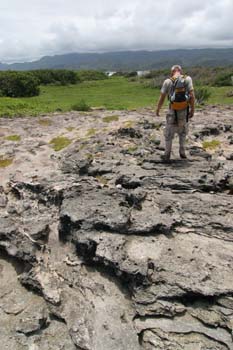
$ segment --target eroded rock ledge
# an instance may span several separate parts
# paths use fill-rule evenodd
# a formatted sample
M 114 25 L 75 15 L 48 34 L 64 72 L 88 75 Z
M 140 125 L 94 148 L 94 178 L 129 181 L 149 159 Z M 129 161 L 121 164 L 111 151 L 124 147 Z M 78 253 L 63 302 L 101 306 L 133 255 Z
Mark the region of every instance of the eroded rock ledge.
M 55 130 L 64 131 L 69 123 L 80 129 L 95 126 L 95 132 L 76 141 L 64 151 L 57 153 L 52 151 L 46 142 L 53 131 L 34 129 L 35 141 L 27 134 L 18 151 L 26 152 L 29 148 L 35 153 L 28 171 L 25 167 L 25 155 L 19 155 L 18 163 L 2 172 L 4 177 L 0 191 L 0 329 L 1 349 L 32 350 L 62 349 L 71 350 L 133 350 L 138 349 L 155 350 L 220 350 L 233 349 L 233 203 L 233 184 L 232 141 L 233 109 L 209 108 L 198 113 L 191 125 L 187 146 L 188 160 L 178 160 L 177 155 L 177 141 L 175 141 L 173 159 L 170 164 L 164 164 L 159 157 L 163 152 L 162 122 L 156 123 L 152 111 L 122 112 L 106 128 L 102 118 L 105 112 L 94 111 L 89 115 L 73 114 L 50 116 Z M 15 146 L 1 138 L 2 148 L 17 157 Z M 203 142 L 214 139 L 219 141 L 219 146 L 212 150 L 203 149 Z M 9 121 L 16 134 L 20 132 L 22 123 Z M 38 149 L 38 138 L 42 139 Z

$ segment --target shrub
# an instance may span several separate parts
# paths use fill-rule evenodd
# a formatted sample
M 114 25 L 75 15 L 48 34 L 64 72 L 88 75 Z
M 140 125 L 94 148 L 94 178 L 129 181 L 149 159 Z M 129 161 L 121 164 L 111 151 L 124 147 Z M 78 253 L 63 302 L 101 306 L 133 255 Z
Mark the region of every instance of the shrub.
M 195 67 L 189 68 L 186 73 L 192 77 L 196 87 L 196 85 L 223 86 L 228 86 L 232 84 L 231 80 L 231 76 L 233 76 L 233 67 L 207 67 L 201 66 L 203 67 Z
M 28 72 L 27 72 L 5 71 L 7 72 L 0 72 L 0 88 L 1 94 L 2 96 L 13 97 L 30 97 L 39 95 L 40 91 L 39 86 L 39 82 L 37 78 L 32 74 Z
M 80 100 L 79 102 L 73 105 L 72 105 L 71 109 L 77 111 L 90 111 L 91 107 L 83 100 Z
M 114 76 L 119 77 L 125 77 L 125 74 L 128 74 L 125 72 L 119 71 L 115 73 Z
M 233 91 L 229 91 L 228 93 L 227 91 L 226 97 L 233 97 Z
M 211 94 L 211 93 L 207 88 L 203 87 L 199 87 L 195 89 L 195 95 L 196 103 L 202 105 L 200 104 L 204 104 L 205 101 L 207 101 Z
M 127 72 L 123 75 L 127 78 L 137 77 L 137 71 L 132 71 L 131 72 Z
M 231 86 L 232 84 L 232 80 L 233 72 L 231 73 L 227 73 L 218 75 L 215 80 L 214 82 L 214 86 Z
M 162 81 L 166 79 L 166 78 L 170 76 L 170 71 L 167 69 L 159 69 L 157 70 L 152 70 L 148 73 L 145 75 L 144 76 L 145 79 L 149 79 L 156 78 L 160 79 Z
M 101 71 L 91 70 L 79 70 L 81 71 L 77 71 L 76 74 L 77 78 L 81 81 L 101 80 L 107 79 L 108 78 L 106 74 L 105 73 Z
M 142 81 L 144 87 L 147 88 L 156 89 L 160 89 L 162 84 L 163 80 L 162 80 L 158 78 L 153 78 L 151 79 L 147 79 Z
M 128 82 L 137 82 L 138 81 L 138 77 L 134 76 L 129 78 L 128 77 Z
M 43 69 L 39 70 L 34 70 L 29 72 L 34 75 L 39 81 L 41 85 L 56 84 L 62 85 L 75 84 L 81 81 L 80 80 L 77 75 L 75 71 L 64 69 Z

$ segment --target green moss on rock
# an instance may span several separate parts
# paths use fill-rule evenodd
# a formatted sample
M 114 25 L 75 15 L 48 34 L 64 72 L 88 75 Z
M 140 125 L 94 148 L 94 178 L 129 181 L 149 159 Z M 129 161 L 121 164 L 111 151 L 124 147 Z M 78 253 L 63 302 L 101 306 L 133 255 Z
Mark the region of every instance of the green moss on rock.
M 87 131 L 86 136 L 92 136 L 96 134 L 96 129 L 95 128 L 91 128 Z
M 103 122 L 108 123 L 115 121 L 118 121 L 119 120 L 119 116 L 117 115 L 111 115 L 113 116 L 109 116 L 103 117 L 102 121 L 103 119 Z
M 55 151 L 59 151 L 65 148 L 71 144 L 72 142 L 72 140 L 66 137 L 62 136 L 60 136 L 53 138 L 50 142 L 50 143 Z
M 71 132 L 76 128 L 71 126 L 69 127 L 68 127 L 65 129 L 69 132 Z
M 11 158 L 7 158 L 3 159 L 5 158 L 0 158 L 0 168 L 4 168 L 9 166 L 13 163 L 13 159 Z
M 125 127 L 129 128 L 134 126 L 135 122 L 131 120 L 124 122 L 124 127 Z
M 13 135 L 10 135 L 5 137 L 5 139 L 10 141 L 19 142 L 21 140 L 21 136 L 19 135 L 15 135 L 17 134 Z
M 221 145 L 220 141 L 216 140 L 212 140 L 210 141 L 205 141 L 202 143 L 202 147 L 205 149 L 210 149 L 214 150 L 215 149 Z
M 38 122 L 41 126 L 48 126 L 52 125 L 52 121 L 48 119 L 39 119 Z

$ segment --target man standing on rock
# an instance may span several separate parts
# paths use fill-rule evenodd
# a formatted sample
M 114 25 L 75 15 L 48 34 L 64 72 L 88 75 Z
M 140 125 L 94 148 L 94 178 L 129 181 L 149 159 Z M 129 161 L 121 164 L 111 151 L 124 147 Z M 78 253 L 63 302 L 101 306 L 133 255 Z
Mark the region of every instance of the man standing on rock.
M 163 160 L 168 161 L 170 160 L 171 151 L 172 147 L 172 141 L 176 132 L 179 136 L 179 153 L 181 158 L 184 159 L 186 158 L 185 149 L 185 141 L 188 130 L 188 120 L 193 117 L 194 113 L 194 104 L 195 100 L 194 91 L 192 80 L 190 76 L 183 75 L 181 66 L 175 64 L 171 69 L 171 77 L 165 80 L 162 86 L 161 90 L 161 94 L 158 103 L 156 113 L 157 117 L 167 95 L 168 96 L 169 102 L 169 108 L 168 112 L 166 116 L 166 124 L 164 136 L 165 136 L 165 152 L 163 156 L 162 155 Z

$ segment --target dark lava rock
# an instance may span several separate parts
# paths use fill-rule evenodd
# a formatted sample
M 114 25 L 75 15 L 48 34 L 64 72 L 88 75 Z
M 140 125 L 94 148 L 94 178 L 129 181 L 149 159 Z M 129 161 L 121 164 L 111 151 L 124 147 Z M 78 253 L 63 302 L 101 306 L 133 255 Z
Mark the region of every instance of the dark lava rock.
M 138 138 L 142 138 L 142 132 L 141 134 L 140 130 L 137 130 L 131 127 L 129 128 L 122 128 L 118 129 L 117 134 L 118 136 L 123 137 Z
M 72 154 L 69 156 L 68 156 L 63 160 L 61 168 L 64 173 L 73 173 L 79 175 L 84 175 L 88 173 L 89 167 L 90 167 L 92 163 L 92 159 L 84 158 L 78 154 L 76 152 L 75 156 L 74 154 Z
M 233 160 L 233 153 L 232 153 L 225 158 L 228 160 Z
M 147 130 L 148 129 L 160 129 L 160 128 L 162 125 L 162 123 L 157 124 L 149 121 L 150 120 L 145 119 L 147 120 L 145 120 L 141 123 L 140 124 L 142 125 L 143 129 Z
M 141 181 L 135 177 L 131 177 L 126 175 L 122 175 L 116 179 L 115 183 L 116 185 L 120 185 L 124 188 L 129 189 L 134 189 L 141 186 Z
M 211 154 L 210 154 L 203 149 L 203 148 L 195 146 L 189 148 L 189 152 L 191 156 L 195 156 L 199 157 L 204 158 L 207 160 L 210 160 L 212 158 Z
M 232 125 L 230 124 L 224 124 L 223 128 L 224 130 L 224 132 L 232 132 L 233 128 L 232 130 Z
M 45 350 L 50 349 L 65 350 L 165 350 L 228 350 L 233 349 L 232 335 L 233 313 L 233 200 L 233 165 L 231 161 L 231 129 L 228 125 L 233 125 L 232 109 L 225 109 L 223 114 L 218 106 L 201 111 L 190 125 L 191 133 L 187 145 L 188 160 L 180 160 L 177 138 L 174 139 L 172 158 L 170 164 L 164 164 L 159 157 L 164 144 L 157 148 L 152 145 L 151 138 L 159 139 L 161 132 L 155 126 L 153 113 L 125 112 L 123 124 L 128 115 L 134 118 L 137 128 L 124 128 L 102 135 L 102 115 L 94 111 L 89 115 L 75 114 L 72 122 L 83 123 L 85 131 L 88 123 L 100 124 L 99 133 L 82 143 L 76 142 L 53 159 L 54 170 L 32 179 L 17 171 L 8 184 L 0 187 L 0 335 L 1 350 L 16 349 Z M 200 147 L 201 143 L 192 136 L 196 132 L 201 138 L 214 136 L 224 145 L 223 154 L 212 149 L 210 154 Z M 135 146 L 138 150 L 132 154 L 123 154 L 121 150 Z M 63 116 L 56 116 L 56 123 L 63 122 Z M 224 154 L 229 154 L 228 160 Z
M 215 125 L 207 125 L 209 126 L 204 126 L 202 129 L 197 132 L 195 132 L 195 136 L 198 137 L 203 138 L 203 137 L 212 135 L 216 136 L 220 134 L 220 131 L 219 126 Z
M 36 260 L 35 252 L 36 254 L 36 248 L 33 243 L 28 236 L 21 233 L 17 227 L 12 219 L 6 218 L 0 218 L 0 248 L 7 252 L 9 255 L 28 263 L 34 263 Z
M 233 135 L 229 135 L 228 138 L 230 144 L 233 144 Z

